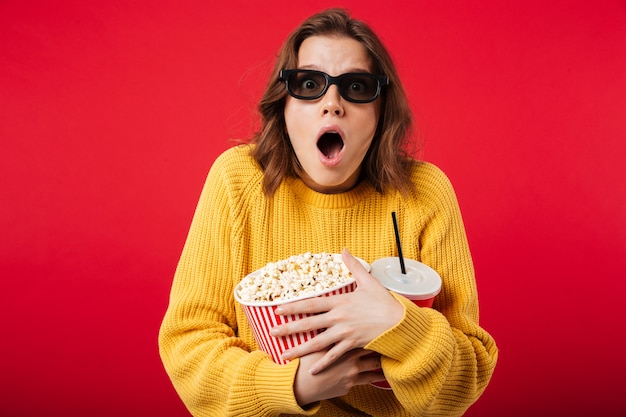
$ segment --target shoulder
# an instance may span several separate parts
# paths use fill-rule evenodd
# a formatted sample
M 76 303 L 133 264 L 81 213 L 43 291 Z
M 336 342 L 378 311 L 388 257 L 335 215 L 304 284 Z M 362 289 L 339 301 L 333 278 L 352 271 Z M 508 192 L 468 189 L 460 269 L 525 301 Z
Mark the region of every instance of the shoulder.
M 443 170 L 434 164 L 426 161 L 412 161 L 409 170 L 412 182 L 413 180 L 415 197 L 423 203 L 426 201 L 433 203 L 441 203 L 448 204 L 456 201 L 456 195 L 452 184 L 449 178 Z
M 246 177 L 262 174 L 260 168 L 254 159 L 250 154 L 251 145 L 237 145 L 225 151 L 218 156 L 211 167 L 210 173 L 231 178 Z
M 217 157 L 210 169 L 207 180 L 207 185 L 211 188 L 226 188 L 228 194 L 237 194 L 244 193 L 257 186 L 260 186 L 263 173 L 258 164 L 250 154 L 251 145 L 238 145 L 225 151 Z
M 418 189 L 436 187 L 434 188 L 442 187 L 446 188 L 451 187 L 451 183 L 448 177 L 441 168 L 432 163 L 424 161 L 414 160 L 410 162 L 409 172 L 412 180 Z
M 237 145 L 225 151 L 216 158 L 212 166 L 211 170 L 236 169 L 253 170 L 258 166 L 254 160 L 250 155 L 251 145 L 241 144 L 243 145 Z

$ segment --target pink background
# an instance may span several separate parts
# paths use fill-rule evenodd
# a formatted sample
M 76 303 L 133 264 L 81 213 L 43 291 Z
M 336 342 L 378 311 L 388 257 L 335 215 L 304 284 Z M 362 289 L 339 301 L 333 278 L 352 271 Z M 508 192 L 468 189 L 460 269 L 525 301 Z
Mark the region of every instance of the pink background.
M 398 62 L 425 143 L 424 158 L 444 168 L 456 186 L 474 256 L 481 301 L 481 322 L 497 339 L 501 358 L 490 386 L 468 416 L 626 415 L 624 304 L 626 272 L 626 1 L 399 1 L 291 2 L 268 0 L 252 4 L 236 0 L 212 5 L 211 1 L 107 2 L 0 1 L 0 274 L 0 416 L 185 416 L 185 411 L 162 368 L 157 351 L 157 331 L 168 300 L 169 287 L 204 178 L 214 158 L 230 145 L 228 138 L 247 137 L 255 126 L 252 114 L 277 49 L 288 32 L 314 11 L 336 4 L 346 5 L 377 30 Z

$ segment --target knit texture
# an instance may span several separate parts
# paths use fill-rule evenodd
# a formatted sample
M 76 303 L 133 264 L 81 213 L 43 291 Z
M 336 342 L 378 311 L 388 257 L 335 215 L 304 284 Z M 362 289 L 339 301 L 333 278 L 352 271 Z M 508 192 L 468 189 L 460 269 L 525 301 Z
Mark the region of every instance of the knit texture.
M 242 145 L 226 151 L 214 163 L 201 194 L 173 282 L 169 305 L 159 333 L 159 347 L 162 360 L 175 388 L 191 413 L 196 416 L 276 416 L 281 415 L 352 416 L 460 416 L 481 394 L 489 382 L 497 360 L 497 348 L 491 336 L 479 326 L 478 300 L 471 257 L 456 197 L 448 178 L 434 165 L 416 161 L 410 173 L 416 192 L 408 197 L 395 192 L 380 194 L 366 181 L 343 194 L 321 194 L 310 189 L 299 179 L 285 179 L 272 198 L 266 198 L 262 188 L 262 171 L 250 156 L 248 145 Z M 435 269 L 442 276 L 443 286 L 432 308 L 419 308 L 403 297 L 393 294 L 405 308 L 404 318 L 396 325 L 365 347 L 380 353 L 383 371 L 394 391 L 383 390 L 367 385 L 354 387 L 346 396 L 322 402 L 304 410 L 295 402 L 293 383 L 299 362 L 297 358 L 286 365 L 276 365 L 257 345 L 242 309 L 234 300 L 233 290 L 242 277 L 270 262 L 305 252 L 340 252 L 344 248 L 370 263 L 379 258 L 397 256 L 391 211 L 397 212 L 405 257 L 421 261 Z

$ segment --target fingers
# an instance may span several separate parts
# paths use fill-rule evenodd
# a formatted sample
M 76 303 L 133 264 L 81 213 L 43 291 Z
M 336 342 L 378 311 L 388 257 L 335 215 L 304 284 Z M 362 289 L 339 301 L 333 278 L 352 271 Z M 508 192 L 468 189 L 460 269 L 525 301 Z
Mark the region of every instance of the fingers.
M 305 333 L 330 328 L 334 323 L 333 315 L 329 314 L 319 314 L 325 313 L 332 309 L 337 302 L 342 302 L 338 299 L 343 295 L 338 295 L 332 300 L 328 297 L 313 298 L 289 303 L 277 307 L 274 311 L 276 315 L 285 316 L 283 324 L 275 326 L 270 330 L 270 334 L 275 337 L 287 336 L 291 334 L 300 333 Z M 305 317 L 290 320 L 285 317 L 304 315 Z
M 381 367 L 381 355 L 375 352 L 358 348 L 346 353 L 335 359 L 333 364 L 330 364 L 327 369 L 335 368 L 335 364 L 340 364 L 336 366 L 346 366 L 351 363 L 352 371 L 345 370 L 347 375 L 352 375 L 352 385 L 368 384 L 374 382 L 386 380 Z M 311 367 L 309 371 L 312 375 L 321 374 L 324 370 L 320 368 L 316 365 L 324 360 L 323 358 Z M 332 352 L 328 351 L 324 356 L 332 355 Z M 315 368 L 315 372 L 310 371 Z
M 359 378 L 356 385 L 361 385 L 370 384 L 375 382 L 379 382 L 386 381 L 386 379 L 382 371 L 372 371 L 368 372 L 364 372 L 359 374 Z
M 381 371 L 381 356 L 378 352 L 370 351 L 363 349 L 356 349 L 365 353 L 361 355 L 360 363 L 361 367 L 361 371 L 365 372 L 366 371 Z
M 347 394 L 352 387 L 384 380 L 384 375 L 378 369 L 380 362 L 380 355 L 376 353 L 362 349 L 354 349 L 344 355 L 331 366 L 316 375 L 312 375 L 307 369 L 327 352 L 321 351 L 301 357 L 294 381 L 294 394 L 298 404 L 305 405 L 317 401 L 330 398 L 335 398 Z
M 319 373 L 331 365 L 344 354 L 351 349 L 349 344 L 343 342 L 339 342 L 330 348 L 327 353 L 310 368 L 309 372 L 314 375 Z M 357 349 L 360 351 L 362 349 Z
M 381 366 L 380 357 L 379 353 L 359 348 L 352 348 L 349 343 L 339 342 L 326 352 L 326 353 L 323 357 L 313 364 L 309 371 L 313 375 L 317 374 L 330 367 L 338 360 L 342 359 L 343 356 L 355 357 L 360 359 L 359 371 L 362 372 L 380 370 Z
M 274 310 L 275 314 L 282 315 L 311 314 L 323 313 L 330 310 L 337 302 L 337 297 L 341 297 L 341 294 L 333 297 L 316 297 L 295 301 L 280 305 Z
M 290 360 L 323 350 L 328 346 L 332 345 L 334 342 L 333 340 L 322 332 L 306 342 L 298 345 L 285 351 L 281 356 L 283 360 Z
M 315 315 L 286 322 L 283 324 L 275 326 L 270 329 L 270 335 L 276 337 L 281 337 L 299 333 L 306 333 L 327 328 L 330 324 L 328 318 L 322 315 Z
M 358 260 L 349 252 L 347 248 L 344 248 L 341 254 L 344 262 L 355 279 L 357 283 L 357 291 L 358 287 L 365 288 L 370 288 L 377 287 L 384 288 L 365 268 L 362 263 Z
M 382 371 L 381 356 L 379 353 L 362 349 L 357 349 L 354 351 L 360 351 L 359 370 L 360 370 L 356 384 L 360 385 L 363 384 L 367 384 L 375 382 L 385 381 L 386 379 Z
M 345 263 L 349 270 L 358 281 L 358 277 L 368 273 L 362 264 L 349 252 L 347 248 L 344 248 L 341 253 L 343 262 Z

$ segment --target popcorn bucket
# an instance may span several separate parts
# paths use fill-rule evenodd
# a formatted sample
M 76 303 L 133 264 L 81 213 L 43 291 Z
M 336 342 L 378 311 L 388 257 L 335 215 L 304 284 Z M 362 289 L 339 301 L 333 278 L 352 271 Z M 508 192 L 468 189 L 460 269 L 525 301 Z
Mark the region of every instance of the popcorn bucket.
M 304 314 L 280 316 L 274 313 L 277 306 L 304 299 L 319 297 L 326 297 L 348 293 L 356 289 L 356 282 L 353 278 L 317 291 L 308 291 L 294 298 L 271 301 L 253 301 L 243 300 L 239 296 L 243 283 L 252 279 L 263 276 L 265 272 L 263 268 L 248 275 L 235 287 L 234 294 L 235 299 L 242 307 L 253 332 L 256 341 L 260 349 L 270 355 L 274 362 L 285 365 L 288 361 L 281 359 L 282 354 L 287 350 L 306 342 L 320 333 L 323 329 L 277 337 L 271 336 L 269 332 L 275 326 L 301 319 L 313 314 Z M 369 273 L 370 265 L 362 259 L 356 258 Z
M 289 362 L 281 358 L 282 353 L 289 349 L 294 347 L 311 339 L 322 331 L 321 329 L 313 331 L 292 334 L 288 336 L 280 337 L 275 337 L 270 335 L 270 329 L 275 326 L 310 316 L 312 314 L 304 314 L 280 316 L 274 313 L 275 308 L 279 305 L 295 301 L 295 299 L 272 302 L 258 303 L 260 302 L 245 302 L 240 299 L 235 290 L 235 299 L 242 305 L 244 312 L 251 327 L 256 341 L 262 351 L 270 355 L 276 364 L 285 364 Z M 356 281 L 352 281 L 337 287 L 318 294 L 310 294 L 297 300 L 322 296 L 330 296 L 347 293 L 354 291 L 356 287 Z

